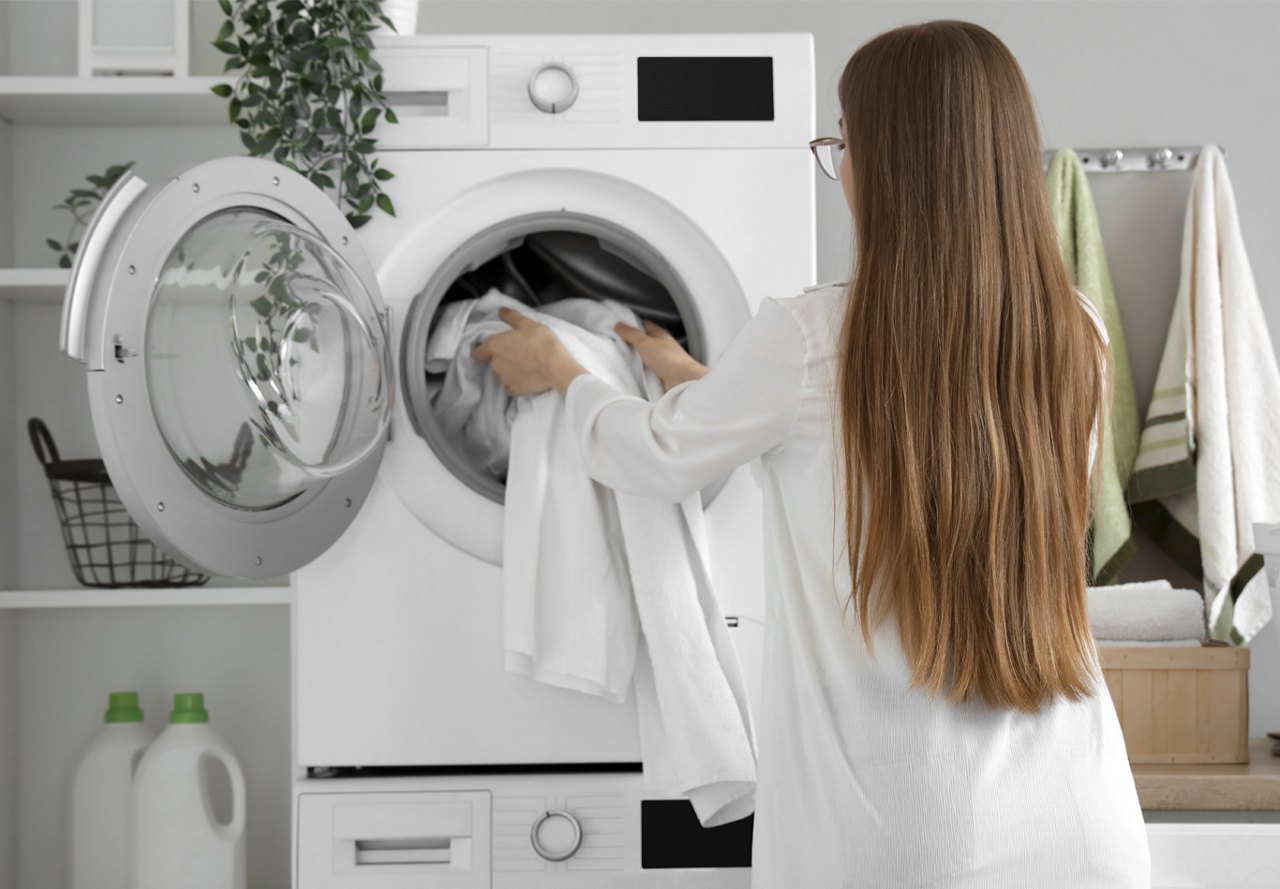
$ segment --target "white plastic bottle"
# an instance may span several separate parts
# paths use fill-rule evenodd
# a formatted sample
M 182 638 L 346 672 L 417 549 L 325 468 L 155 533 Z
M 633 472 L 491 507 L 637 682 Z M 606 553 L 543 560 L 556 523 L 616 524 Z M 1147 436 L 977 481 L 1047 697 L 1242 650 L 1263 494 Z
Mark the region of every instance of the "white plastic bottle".
M 155 735 L 144 723 L 136 692 L 114 692 L 109 694 L 109 707 L 105 714 L 105 724 L 90 744 L 74 775 L 71 794 L 69 870 L 68 886 L 72 889 L 129 889 L 130 811 L 131 788 L 134 773 L 145 750 Z
M 169 726 L 152 742 L 137 769 L 132 796 L 133 832 L 132 880 L 129 889 L 245 889 L 244 817 L 245 811 L 245 789 L 242 769 L 226 744 L 209 727 L 202 693 L 176 694 Z M 231 779 L 232 815 L 228 825 L 216 821 L 202 764 L 209 758 L 221 761 Z

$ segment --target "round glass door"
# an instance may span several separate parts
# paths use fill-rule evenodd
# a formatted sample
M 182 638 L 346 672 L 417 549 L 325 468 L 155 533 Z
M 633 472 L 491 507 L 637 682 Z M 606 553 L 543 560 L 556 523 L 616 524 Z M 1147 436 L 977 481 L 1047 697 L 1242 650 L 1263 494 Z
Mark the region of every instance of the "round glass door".
M 172 457 L 200 491 L 224 505 L 242 510 L 273 510 L 292 501 L 311 486 L 351 468 L 380 444 L 390 418 L 392 362 L 375 299 L 349 264 L 323 240 L 280 217 L 258 208 L 236 207 L 215 212 L 188 229 L 175 243 L 159 272 L 146 321 L 144 355 L 151 402 L 158 429 Z
M 63 341 L 66 352 L 84 363 L 95 432 L 112 484 L 143 534 L 177 559 L 203 572 L 249 579 L 277 577 L 308 563 L 343 536 L 372 489 L 385 448 L 393 403 L 393 365 L 377 276 L 348 221 L 325 193 L 294 171 L 260 158 L 227 157 L 200 164 L 153 184 L 127 174 L 106 197 L 85 234 L 64 302 Z

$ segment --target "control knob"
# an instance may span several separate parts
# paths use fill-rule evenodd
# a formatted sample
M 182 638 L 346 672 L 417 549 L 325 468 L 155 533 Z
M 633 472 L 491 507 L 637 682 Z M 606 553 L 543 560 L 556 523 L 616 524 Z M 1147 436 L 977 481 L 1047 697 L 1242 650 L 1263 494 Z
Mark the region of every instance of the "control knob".
M 536 818 L 531 829 L 531 842 L 536 853 L 547 861 L 556 862 L 571 858 L 580 848 L 582 841 L 582 830 L 580 822 L 574 814 L 565 810 L 551 810 L 543 813 Z
M 552 114 L 564 112 L 574 104 L 578 95 L 578 86 L 576 78 L 570 69 L 558 62 L 547 62 L 536 69 L 531 76 L 528 85 L 528 92 L 531 102 L 541 111 Z

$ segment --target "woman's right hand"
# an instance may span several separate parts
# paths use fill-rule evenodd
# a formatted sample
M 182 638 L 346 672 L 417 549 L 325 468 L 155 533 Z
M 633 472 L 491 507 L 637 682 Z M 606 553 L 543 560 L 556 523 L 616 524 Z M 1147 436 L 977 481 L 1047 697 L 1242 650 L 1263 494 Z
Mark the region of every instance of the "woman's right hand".
M 614 328 L 622 339 L 635 348 L 645 366 L 651 370 L 660 378 L 665 391 L 679 384 L 705 376 L 710 370 L 687 353 L 667 330 L 645 319 L 642 330 L 620 322 Z

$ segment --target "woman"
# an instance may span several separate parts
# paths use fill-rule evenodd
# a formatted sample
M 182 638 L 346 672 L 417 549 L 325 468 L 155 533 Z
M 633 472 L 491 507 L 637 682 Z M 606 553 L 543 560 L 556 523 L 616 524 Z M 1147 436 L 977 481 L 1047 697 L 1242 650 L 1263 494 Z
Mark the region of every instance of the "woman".
M 621 395 L 577 365 L 549 330 L 514 312 L 504 316 L 514 330 L 492 337 L 476 351 L 513 394 L 558 390 L 578 431 L 586 470 L 602 483 L 629 492 L 682 499 L 741 463 L 763 458 L 769 600 L 753 867 L 754 885 L 766 889 L 837 887 L 1133 887 L 1150 885 L 1146 835 L 1118 722 L 1097 664 L 1086 611 L 1085 582 L 1090 468 L 1108 361 L 1102 329 L 1067 278 L 1048 210 L 1034 108 L 1017 61 L 992 33 L 968 22 L 941 21 L 890 30 L 854 53 L 839 83 L 843 135 L 816 143 L 839 157 L 837 173 L 855 222 L 857 262 L 851 283 L 815 289 L 791 300 L 767 300 L 712 370 L 700 366 L 659 328 L 618 330 L 669 388 L 657 404 Z

